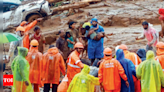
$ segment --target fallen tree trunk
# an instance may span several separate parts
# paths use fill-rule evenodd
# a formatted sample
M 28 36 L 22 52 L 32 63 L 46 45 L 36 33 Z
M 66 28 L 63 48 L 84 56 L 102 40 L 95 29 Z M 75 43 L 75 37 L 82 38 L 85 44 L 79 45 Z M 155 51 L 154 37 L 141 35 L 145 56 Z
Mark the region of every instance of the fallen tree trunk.
M 87 3 L 83 2 L 77 2 L 79 3 L 71 4 L 66 5 L 53 8 L 53 13 L 54 13 L 58 11 L 60 11 L 69 10 L 70 8 L 75 9 L 83 8 L 84 7 L 89 6 L 89 3 L 85 2 Z

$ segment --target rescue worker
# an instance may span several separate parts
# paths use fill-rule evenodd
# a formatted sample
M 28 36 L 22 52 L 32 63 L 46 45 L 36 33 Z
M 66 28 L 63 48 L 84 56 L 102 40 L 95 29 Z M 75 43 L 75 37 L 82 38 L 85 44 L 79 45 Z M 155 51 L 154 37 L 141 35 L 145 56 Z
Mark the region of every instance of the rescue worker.
M 25 31 L 25 33 L 28 33 L 30 29 L 31 30 L 37 23 L 37 22 L 42 20 L 44 18 L 39 18 L 35 20 L 29 24 L 27 21 L 23 21 L 20 25 L 20 26 L 24 27 Z M 30 45 L 29 34 L 27 34 L 23 40 L 23 47 L 24 47 L 28 49 L 29 49 Z
M 99 60 L 104 57 L 103 52 L 104 49 L 103 44 L 104 40 L 103 37 L 98 41 L 92 39 L 88 39 L 88 58 L 91 59 L 92 64 L 95 60 L 95 59 L 99 59 Z M 102 26 L 98 25 L 98 19 L 94 18 L 92 19 L 91 20 L 91 25 L 92 23 L 91 30 L 93 28 L 97 28 L 98 26 L 98 30 L 90 32 L 89 33 L 87 37 L 90 37 L 88 36 L 94 32 L 98 33 L 103 32 L 104 32 L 104 30 Z
M 162 8 L 160 8 L 159 11 L 160 16 L 159 19 L 161 22 L 161 28 L 162 28 L 160 32 L 159 31 L 159 36 L 163 38 L 164 34 L 164 9 Z
M 57 89 L 57 92 L 67 92 L 68 86 L 69 86 L 68 83 L 68 78 L 66 74 L 65 76 L 62 80 Z
M 119 49 L 122 49 L 124 53 L 126 59 L 128 59 L 132 61 L 136 68 L 141 62 L 141 60 L 136 53 L 135 53 L 128 51 L 128 47 L 126 45 L 122 44 L 119 46 Z
M 135 91 L 133 77 L 134 75 L 136 78 L 136 72 L 134 64 L 132 63 L 133 62 L 128 59 L 125 59 L 123 50 L 119 49 L 116 51 L 116 57 L 117 59 L 120 63 L 124 69 L 125 71 L 125 73 L 127 76 L 129 84 L 129 87 L 127 87 L 125 82 L 122 78 L 121 81 L 121 92 L 134 92 Z
M 81 71 L 81 70 L 84 66 L 79 57 L 80 53 L 83 51 L 84 47 L 82 44 L 83 43 L 77 42 L 74 47 L 75 50 L 70 54 L 67 60 L 67 71 L 68 83 L 69 85 L 75 75 Z
M 164 43 L 162 42 L 158 42 L 156 46 L 157 49 L 156 54 L 157 54 L 156 59 L 161 65 L 161 66 L 163 70 L 163 74 L 164 72 L 164 61 L 163 63 L 164 57 Z
M 68 92 L 94 92 L 94 89 L 95 85 L 99 85 L 99 79 L 89 74 L 90 70 L 89 66 L 88 66 L 84 64 L 84 67 L 80 73 L 76 74 L 71 82 L 67 91 Z
M 37 25 L 34 29 L 34 33 L 35 32 L 32 36 L 31 34 L 30 40 L 36 39 L 39 43 L 38 49 L 39 51 L 40 53 L 41 51 L 42 55 L 45 50 L 45 42 L 46 44 L 45 38 L 41 33 L 40 27 L 38 26 Z
M 145 21 L 142 23 L 142 25 L 144 29 L 144 31 L 141 36 L 136 38 L 136 40 L 144 39 L 146 36 L 146 38 L 148 42 L 146 47 L 146 51 L 151 50 L 155 50 L 155 48 L 154 48 L 156 45 L 158 41 L 158 36 L 156 31 L 151 25 L 151 24 Z
M 163 63 L 164 57 L 164 43 L 162 42 L 158 42 L 156 46 L 157 51 L 156 52 L 157 55 L 155 59 L 160 63 L 164 74 L 164 61 Z M 161 92 L 164 92 L 164 88 L 161 88 Z
M 106 92 L 120 92 L 121 90 L 121 77 L 124 80 L 128 88 L 129 86 L 128 80 L 123 68 L 119 62 L 120 61 L 115 60 L 117 59 L 112 59 L 112 50 L 109 48 L 105 48 L 104 51 L 104 60 L 100 65 L 98 74 L 99 80 L 101 87 L 103 87 L 105 91 Z
M 139 56 L 142 61 L 145 61 L 146 59 L 146 50 L 144 49 L 139 49 L 137 52 L 138 57 Z
M 142 87 L 141 91 L 144 92 L 161 92 L 161 84 L 163 88 L 164 86 L 164 77 L 161 65 L 160 64 L 160 63 L 155 60 L 154 53 L 153 51 L 148 51 L 146 55 L 146 60 L 140 64 L 137 68 L 136 73 L 138 79 L 141 79 L 141 89 Z
M 122 49 L 124 52 L 125 58 L 131 60 L 135 66 L 135 69 L 141 62 L 141 60 L 136 53 L 133 53 L 128 51 L 128 47 L 125 45 L 123 44 L 119 46 L 119 49 Z M 133 78 L 135 86 L 135 92 L 141 92 L 140 83 L 139 79 L 138 81 L 137 79 L 134 75 Z
M 27 56 L 28 50 L 27 48 L 19 47 L 18 48 L 18 56 L 16 56 L 12 63 L 11 70 L 12 68 L 13 77 L 13 81 L 12 92 L 33 92 L 33 91 L 29 78 L 29 70 L 30 66 L 28 62 L 25 58 Z
M 38 49 L 39 44 L 37 40 L 32 40 L 30 44 L 31 46 L 27 56 L 26 59 L 29 63 L 30 64 L 29 77 L 30 82 L 34 85 L 34 92 L 40 92 L 39 87 L 39 86 L 41 83 L 41 76 L 43 64 L 42 61 L 42 53 L 39 52 Z
M 62 56 L 59 52 L 57 47 L 53 47 L 49 49 L 43 56 L 43 78 L 44 88 L 44 92 L 49 92 L 50 90 L 50 86 L 52 83 L 52 92 L 57 92 L 57 88 L 59 83 L 60 75 L 60 70 L 64 76 L 65 75 L 65 71 L 66 71 L 64 60 Z
M 17 47 L 20 46 L 18 47 L 23 47 L 23 41 L 21 40 L 17 41 L 15 41 L 10 43 L 10 46 L 8 56 L 9 56 L 8 61 L 10 61 L 8 65 L 9 66 L 11 66 L 13 60 L 18 54 L 18 52 Z M 25 29 L 22 27 L 20 26 L 16 28 L 16 35 L 20 36 L 22 39 L 24 38 L 26 34 L 24 34 Z

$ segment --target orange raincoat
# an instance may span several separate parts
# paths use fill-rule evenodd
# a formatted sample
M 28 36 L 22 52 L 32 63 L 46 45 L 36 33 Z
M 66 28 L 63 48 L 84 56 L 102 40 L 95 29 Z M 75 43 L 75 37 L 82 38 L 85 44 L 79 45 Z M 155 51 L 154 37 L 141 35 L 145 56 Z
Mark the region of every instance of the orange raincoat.
M 58 87 L 57 92 L 67 92 L 68 86 L 68 79 L 67 74 L 63 79 L 61 83 L 60 83 Z
M 29 35 L 26 35 L 23 40 L 23 47 L 24 47 L 28 49 L 29 49 L 30 44 Z M 25 32 L 27 32 L 37 24 L 37 20 L 34 21 L 26 26 L 24 26 L 25 30 Z M 25 23 L 26 22 L 22 22 L 20 26 L 23 26 Z
M 164 74 L 164 49 L 162 49 L 158 48 L 156 52 L 157 54 L 156 58 L 155 58 L 161 65 L 163 72 Z M 161 88 L 161 92 L 164 92 L 164 88 Z
M 105 92 L 120 92 L 121 88 L 121 78 L 126 81 L 127 81 L 127 77 L 125 73 L 123 68 L 119 62 L 120 61 L 115 60 L 117 59 L 112 59 L 112 57 L 108 57 L 104 56 L 104 61 L 100 64 L 99 73 L 98 71 L 99 82 L 102 83 L 105 90 Z
M 29 63 L 30 64 L 29 79 L 32 84 L 34 84 L 34 92 L 40 92 L 39 89 L 39 84 L 41 84 L 41 75 L 43 63 L 42 62 L 42 52 L 41 54 L 38 50 L 38 47 L 33 47 L 31 46 L 27 56 L 26 59 Z
M 62 55 L 61 55 L 56 47 L 52 47 L 54 48 L 50 48 L 47 53 L 46 52 L 43 56 L 43 82 L 46 83 L 59 84 L 60 74 L 60 70 L 64 76 L 65 75 L 65 71 L 66 71 L 65 65 Z
M 67 71 L 68 83 L 70 83 L 74 76 L 76 74 L 81 72 L 81 68 L 85 67 L 84 66 L 79 57 L 80 53 L 79 54 L 76 50 L 72 52 L 69 56 L 67 60 L 67 64 L 68 62 L 67 66 L 68 64 L 67 68 L 68 66 Z
M 29 78 L 31 83 L 40 84 L 41 84 L 41 75 L 43 63 L 42 62 L 42 53 L 38 52 L 38 47 L 33 47 L 31 46 L 27 56 L 26 59 L 29 63 L 30 65 Z
M 136 67 L 140 64 L 142 60 L 141 60 L 137 54 L 127 51 L 129 50 L 124 50 L 125 58 L 131 60 L 135 66 Z M 137 78 L 133 76 L 133 78 L 135 86 L 135 92 L 141 92 L 141 87 L 140 80 L 137 80 Z

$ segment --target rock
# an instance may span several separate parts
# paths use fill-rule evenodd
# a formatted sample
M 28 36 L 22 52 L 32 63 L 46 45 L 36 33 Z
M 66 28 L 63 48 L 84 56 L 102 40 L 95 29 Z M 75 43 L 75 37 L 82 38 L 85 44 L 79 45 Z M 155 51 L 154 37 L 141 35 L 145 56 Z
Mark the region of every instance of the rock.
M 122 21 L 122 25 L 126 27 L 128 27 L 130 24 L 130 19 L 128 18 L 124 18 L 120 21 Z
M 105 26 L 111 26 L 112 22 L 113 21 L 109 20 L 107 17 L 102 19 L 102 24 Z
M 131 18 L 130 20 L 130 24 L 133 25 L 141 24 L 139 23 L 141 22 L 140 19 L 135 18 Z
M 49 45 L 56 41 L 58 37 L 55 33 L 50 33 L 52 34 L 45 35 L 46 44 L 50 44 Z
M 145 15 L 153 15 L 153 13 L 152 12 L 149 12 L 145 13 Z

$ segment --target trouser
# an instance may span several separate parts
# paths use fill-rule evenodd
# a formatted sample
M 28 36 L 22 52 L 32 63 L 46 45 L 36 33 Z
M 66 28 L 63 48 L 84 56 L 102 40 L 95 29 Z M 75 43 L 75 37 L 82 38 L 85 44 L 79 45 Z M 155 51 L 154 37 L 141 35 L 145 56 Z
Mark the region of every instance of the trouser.
M 114 90 L 110 90 L 106 91 L 105 89 L 105 92 L 120 92 L 120 89 L 116 89 Z
M 40 92 L 39 88 L 39 84 L 32 84 L 33 86 L 34 92 Z
M 161 88 L 161 92 L 164 92 L 164 88 L 162 86 Z
M 153 51 L 156 56 L 156 48 L 153 46 L 146 45 L 146 51 L 151 50 Z
M 98 61 L 100 61 L 101 60 L 101 58 L 97 58 L 97 59 L 91 59 L 91 62 L 92 64 L 91 64 L 92 66 L 97 66 Z M 96 63 L 97 62 L 97 63 Z M 94 65 L 93 65 L 94 64 Z
M 50 90 L 50 83 L 46 84 L 44 84 L 44 92 L 49 92 Z M 57 89 L 58 85 L 56 84 L 52 84 L 52 92 L 57 92 Z
M 141 87 L 140 80 L 138 80 L 134 82 L 135 88 L 135 92 L 141 92 Z

